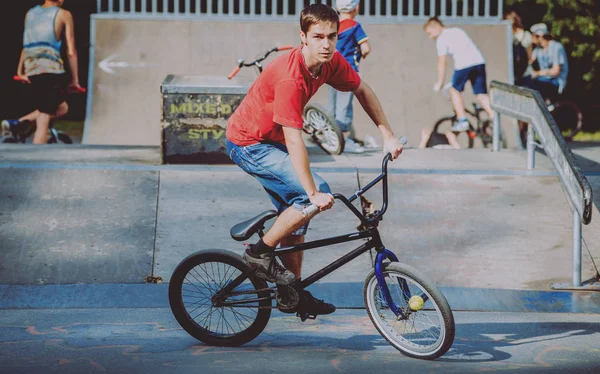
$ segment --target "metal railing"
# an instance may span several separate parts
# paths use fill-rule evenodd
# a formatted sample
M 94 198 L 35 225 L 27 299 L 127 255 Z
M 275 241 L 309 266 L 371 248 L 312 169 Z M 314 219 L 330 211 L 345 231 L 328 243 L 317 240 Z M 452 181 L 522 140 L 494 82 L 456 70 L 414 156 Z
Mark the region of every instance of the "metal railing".
M 296 18 L 304 7 L 317 0 L 97 0 L 97 12 L 106 14 L 121 15 L 187 17 L 210 16 L 261 16 L 275 18 Z M 437 15 L 441 18 L 469 20 L 498 20 L 502 19 L 503 0 L 361 0 L 360 13 L 362 17 L 382 19 L 421 20 Z M 322 2 L 334 7 L 336 0 L 322 0 Z
M 525 122 L 529 123 L 527 146 L 527 169 L 533 169 L 535 165 L 535 149 L 537 145 L 534 135 L 537 133 L 541 146 L 552 161 L 561 182 L 569 198 L 569 202 L 573 211 L 573 262 L 572 287 L 563 287 L 559 284 L 551 285 L 554 289 L 581 287 L 582 233 L 582 223 L 590 224 L 592 216 L 592 189 L 587 179 L 577 164 L 571 151 L 549 111 L 542 97 L 537 91 L 504 83 L 493 81 L 491 84 L 490 95 L 492 107 L 497 113 L 494 123 L 494 150 L 498 152 L 497 146 L 499 137 L 499 117 L 501 113 Z

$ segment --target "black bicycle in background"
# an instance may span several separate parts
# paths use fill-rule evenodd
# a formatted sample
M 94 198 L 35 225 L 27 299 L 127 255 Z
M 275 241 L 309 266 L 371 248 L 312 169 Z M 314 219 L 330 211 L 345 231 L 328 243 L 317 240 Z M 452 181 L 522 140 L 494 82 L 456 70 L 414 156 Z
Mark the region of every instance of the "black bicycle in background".
M 407 356 L 423 359 L 433 359 L 443 355 L 452 346 L 455 334 L 455 324 L 452 311 L 444 295 L 430 278 L 411 266 L 400 263 L 395 254 L 384 246 L 378 230 L 378 226 L 388 207 L 388 163 L 393 157 L 389 153 L 383 158 L 381 174 L 368 184 L 348 198 L 340 194 L 334 194 L 334 198 L 341 201 L 361 223 L 359 231 L 282 248 L 275 250 L 276 256 L 347 242 L 367 239 L 365 243 L 311 275 L 288 286 L 270 286 L 264 279 L 258 278 L 237 253 L 220 249 L 205 249 L 191 254 L 180 262 L 172 274 L 169 285 L 169 299 L 171 310 L 182 328 L 195 338 L 209 345 L 226 346 L 239 346 L 256 338 L 268 324 L 272 309 L 295 311 L 302 321 L 316 317 L 303 310 L 300 295 L 302 290 L 368 251 L 375 250 L 377 254 L 372 269 L 366 276 L 363 289 L 364 301 L 369 317 L 381 335 L 393 346 Z M 269 210 L 236 225 L 229 231 L 235 241 L 246 241 L 255 234 L 263 237 L 265 222 L 277 216 L 277 211 Z M 352 203 L 379 182 L 383 184 L 383 203 L 381 209 L 365 216 Z
M 468 116 L 467 118 L 470 125 L 468 131 L 458 132 L 454 132 L 458 139 L 463 132 L 467 137 L 468 148 L 473 148 L 475 144 L 475 139 L 479 138 L 483 147 L 487 148 L 491 146 L 493 141 L 493 119 L 487 118 L 487 114 L 478 103 L 472 103 L 473 109 L 464 108 Z M 446 116 L 437 120 L 433 127 L 432 132 L 440 134 L 446 134 L 457 121 L 457 116 L 455 112 L 452 116 Z M 452 87 L 450 82 L 441 89 L 441 93 L 446 99 L 450 100 L 450 96 L 449 89 Z M 500 144 L 502 148 L 507 148 L 507 141 L 502 127 L 500 130 Z
M 304 122 L 303 131 L 310 136 L 317 145 L 328 154 L 334 155 L 338 155 L 343 152 L 345 143 L 342 132 L 335 120 L 324 108 L 317 104 L 309 104 L 304 107 L 303 116 Z M 259 74 L 263 71 L 263 67 L 261 63 L 272 53 L 285 50 L 293 49 L 292 45 L 274 47 L 267 51 L 261 56 L 252 61 L 247 62 L 243 59 L 238 60 L 237 65 L 227 77 L 231 79 L 244 67 L 249 67 L 254 66 Z

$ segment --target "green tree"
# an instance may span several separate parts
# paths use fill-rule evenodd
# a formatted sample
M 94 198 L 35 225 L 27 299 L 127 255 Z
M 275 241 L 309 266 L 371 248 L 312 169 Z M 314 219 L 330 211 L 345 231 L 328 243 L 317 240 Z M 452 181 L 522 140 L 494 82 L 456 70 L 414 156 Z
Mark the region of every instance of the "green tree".
M 547 24 L 553 36 L 564 45 L 566 50 L 570 57 L 570 65 L 569 90 L 579 92 L 583 90 L 588 98 L 591 93 L 595 97 L 600 91 L 600 85 L 597 81 L 600 74 L 600 1 L 596 0 L 506 0 L 506 7 L 516 11 L 522 16 L 526 28 L 537 22 L 543 22 Z

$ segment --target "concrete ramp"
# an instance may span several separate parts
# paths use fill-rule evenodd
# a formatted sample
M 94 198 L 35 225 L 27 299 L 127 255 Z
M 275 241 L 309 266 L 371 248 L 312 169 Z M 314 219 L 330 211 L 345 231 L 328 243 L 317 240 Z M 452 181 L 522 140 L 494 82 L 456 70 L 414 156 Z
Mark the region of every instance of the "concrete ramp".
M 91 50 L 88 89 L 88 107 L 83 139 L 83 144 L 138 145 L 160 146 L 161 100 L 160 85 L 168 74 L 184 75 L 227 76 L 239 58 L 250 59 L 276 45 L 299 45 L 298 22 L 227 21 L 225 17 L 220 21 L 183 19 L 174 20 L 131 18 L 112 19 L 106 15 L 93 15 L 91 25 Z M 412 139 L 418 139 L 423 126 L 431 128 L 439 117 L 452 115 L 451 104 L 439 94 L 431 91 L 436 69 L 435 42 L 429 41 L 420 24 L 366 24 L 373 52 L 361 64 L 361 75 L 376 92 L 395 131 Z M 510 70 L 507 38 L 511 37 L 508 23 L 488 25 L 482 24 L 460 25 L 471 35 L 486 57 L 488 78 L 507 82 Z M 377 132 L 372 123 L 356 101 L 355 122 L 356 133 L 360 137 Z M 255 69 L 246 68 L 239 73 L 238 78 L 252 81 L 256 79 Z M 506 118 L 502 121 L 511 147 L 514 133 L 510 119 Z M 313 97 L 316 102 L 327 106 L 327 90 L 325 86 Z M 470 108 L 473 97 L 468 88 L 465 100 Z M 394 49 L 386 44 L 391 38 L 397 41 Z M 265 64 L 273 60 L 271 55 Z M 452 74 L 449 65 L 448 78 Z
M 241 253 L 243 245 L 230 239 L 229 229 L 233 225 L 271 208 L 269 200 L 258 183 L 235 166 L 161 165 L 157 163 L 158 147 L 143 148 L 84 146 L 42 146 L 5 144 L 0 146 L 0 255 L 0 285 L 87 283 L 143 283 L 147 276 L 161 277 L 166 283 L 179 261 L 189 254 L 204 248 L 222 248 Z M 570 282 L 572 265 L 571 212 L 557 176 L 551 168 L 549 160 L 539 154 L 536 171 L 524 171 L 526 152 L 449 151 L 408 149 L 390 167 L 390 206 L 381 227 L 383 242 L 406 263 L 416 266 L 442 286 L 494 289 L 547 290 L 552 282 Z M 310 151 L 312 167 L 328 180 L 334 191 L 349 195 L 372 179 L 381 168 L 381 154 L 374 153 L 352 156 L 330 156 L 313 147 Z M 372 259 L 366 254 L 317 283 L 324 295 L 360 289 Z M 358 223 L 342 204 L 336 204 L 334 209 L 316 217 L 309 229 L 308 240 L 352 232 Z M 592 259 L 600 264 L 600 217 L 595 206 L 591 225 L 584 225 L 583 280 L 595 275 Z M 354 242 L 308 251 L 303 272 L 306 276 L 352 249 Z M 597 150 L 583 149 L 581 161 L 597 188 L 600 162 Z M 381 189 L 377 185 L 367 196 L 380 206 Z

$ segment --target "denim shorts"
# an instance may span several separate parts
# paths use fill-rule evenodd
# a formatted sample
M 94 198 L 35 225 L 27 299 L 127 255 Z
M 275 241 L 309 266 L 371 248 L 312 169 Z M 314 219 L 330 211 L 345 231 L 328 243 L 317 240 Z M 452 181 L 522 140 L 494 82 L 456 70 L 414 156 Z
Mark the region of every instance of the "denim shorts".
M 286 146 L 280 143 L 272 142 L 266 142 L 258 143 L 247 146 L 239 146 L 227 140 L 226 144 L 229 157 L 247 173 L 256 178 L 267 192 L 276 209 L 280 213 L 290 206 L 298 210 L 302 210 L 311 204 L 309 199 L 296 174 L 287 150 Z M 312 177 L 319 192 L 326 193 L 331 193 L 330 187 L 320 176 L 313 172 Z M 305 235 L 308 227 L 308 223 L 292 234 L 298 236 Z
M 474 94 L 487 94 L 487 82 L 485 64 L 478 65 L 455 71 L 453 77 L 452 81 L 452 85 L 458 92 L 463 92 L 467 81 L 470 81 L 473 89 Z

